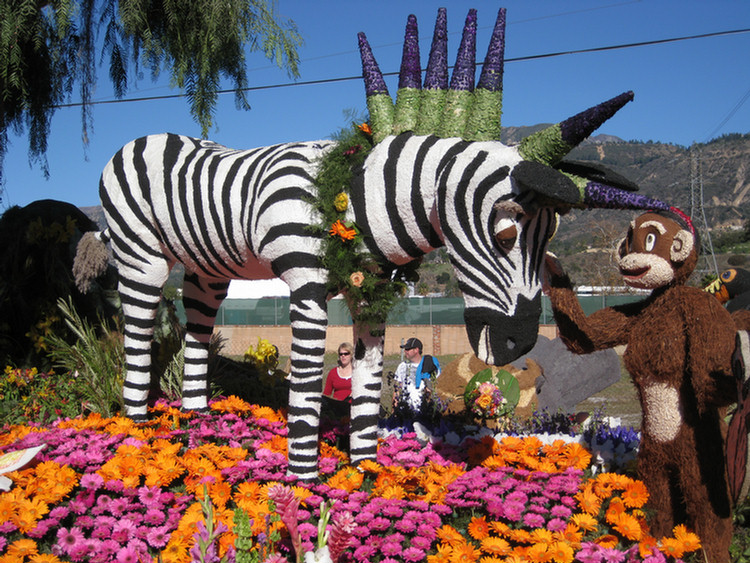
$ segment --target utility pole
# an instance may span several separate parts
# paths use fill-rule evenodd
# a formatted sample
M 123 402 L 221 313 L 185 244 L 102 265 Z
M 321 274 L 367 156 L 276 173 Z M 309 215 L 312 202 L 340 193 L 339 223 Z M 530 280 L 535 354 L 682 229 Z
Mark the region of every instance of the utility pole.
M 694 143 L 690 148 L 691 205 L 691 218 L 700 237 L 702 247 L 697 269 L 700 274 L 713 273 L 718 277 L 719 273 L 710 233 L 705 213 L 704 204 L 703 182 L 702 167 L 700 150 Z

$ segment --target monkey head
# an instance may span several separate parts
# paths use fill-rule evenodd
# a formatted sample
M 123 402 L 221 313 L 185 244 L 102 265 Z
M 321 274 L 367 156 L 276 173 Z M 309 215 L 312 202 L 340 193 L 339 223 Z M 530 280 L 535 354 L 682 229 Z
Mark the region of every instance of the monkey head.
M 620 244 L 617 263 L 626 284 L 634 288 L 647 289 L 654 289 L 668 285 L 675 285 L 685 283 L 696 265 L 700 246 L 688 219 L 678 214 L 667 212 L 648 212 L 633 220 L 627 234 Z

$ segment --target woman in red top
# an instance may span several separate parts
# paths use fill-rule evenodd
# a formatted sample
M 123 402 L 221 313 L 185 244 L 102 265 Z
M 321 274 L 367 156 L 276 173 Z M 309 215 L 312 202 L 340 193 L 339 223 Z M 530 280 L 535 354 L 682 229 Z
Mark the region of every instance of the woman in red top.
M 350 401 L 351 397 L 352 356 L 353 352 L 353 346 L 349 343 L 342 343 L 338 349 L 338 365 L 328 373 L 323 394 L 337 401 Z

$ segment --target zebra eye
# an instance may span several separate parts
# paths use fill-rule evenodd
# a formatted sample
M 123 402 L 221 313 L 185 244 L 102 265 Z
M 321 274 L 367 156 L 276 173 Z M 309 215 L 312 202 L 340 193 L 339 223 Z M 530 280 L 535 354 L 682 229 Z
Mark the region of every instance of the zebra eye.
M 495 234 L 496 241 L 500 248 L 506 253 L 511 251 L 514 246 L 517 239 L 517 229 L 515 225 L 511 225 L 501 230 Z

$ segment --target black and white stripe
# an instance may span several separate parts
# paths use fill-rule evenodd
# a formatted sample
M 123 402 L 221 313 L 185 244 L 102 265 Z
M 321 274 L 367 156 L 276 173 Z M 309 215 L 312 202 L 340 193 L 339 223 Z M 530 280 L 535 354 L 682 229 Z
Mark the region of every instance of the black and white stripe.
M 289 471 L 305 479 L 317 475 L 317 446 L 327 314 L 325 282 L 328 274 L 319 265 L 321 241 L 307 228 L 321 220 L 312 206 L 317 162 L 333 144 L 326 142 L 291 143 L 240 151 L 184 136 L 165 134 L 136 139 L 119 151 L 103 170 L 100 191 L 118 270 L 124 315 L 127 372 L 124 393 L 127 415 L 137 419 L 145 418 L 150 375 L 150 349 L 160 292 L 174 263 L 185 265 L 184 301 L 187 315 L 187 343 L 183 408 L 201 410 L 207 409 L 206 369 L 208 344 L 216 314 L 231 279 L 280 278 L 290 286 L 292 341 L 289 410 Z M 517 151 L 498 142 L 469 142 L 404 133 L 376 145 L 352 185 L 349 218 L 357 222 L 371 251 L 389 265 L 402 265 L 446 244 L 465 296 L 467 327 L 479 326 L 472 341 L 479 358 L 491 363 L 506 363 L 521 354 L 523 345 L 515 319 L 539 301 L 541 263 L 555 215 L 552 209 L 540 208 L 513 183 L 511 171 L 521 159 Z M 357 344 L 352 403 L 352 457 L 355 461 L 374 456 L 377 443 L 376 422 L 380 402 L 383 336 L 354 328 Z M 498 247 L 495 234 L 511 225 L 519 234 L 512 249 Z M 514 333 L 493 336 L 508 321 Z

